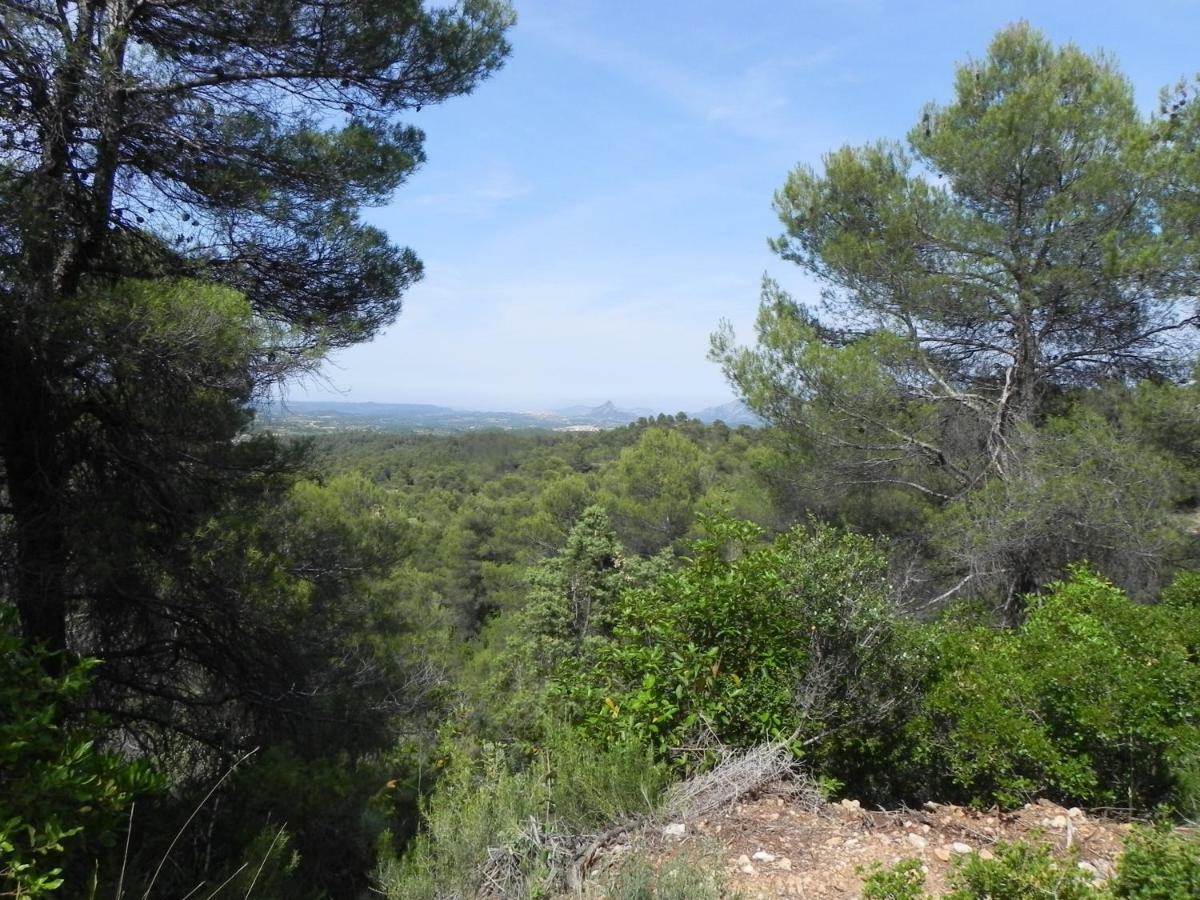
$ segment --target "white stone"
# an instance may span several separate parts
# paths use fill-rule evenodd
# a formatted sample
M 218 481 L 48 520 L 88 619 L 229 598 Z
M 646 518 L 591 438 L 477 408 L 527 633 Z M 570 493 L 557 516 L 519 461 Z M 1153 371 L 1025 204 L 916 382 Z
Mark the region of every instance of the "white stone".
M 670 823 L 663 828 L 663 837 L 683 837 L 686 833 L 686 825 L 683 823 Z
M 951 844 L 951 850 L 958 854 L 967 854 L 972 852 L 972 848 L 968 845 L 962 842 L 955 842 Z
M 751 858 L 755 861 L 770 863 L 776 859 L 775 855 L 767 851 L 760 849 L 753 854 Z
M 909 833 L 907 836 L 907 840 L 910 845 L 919 850 L 925 849 L 927 845 L 926 839 L 920 835 L 915 833 Z

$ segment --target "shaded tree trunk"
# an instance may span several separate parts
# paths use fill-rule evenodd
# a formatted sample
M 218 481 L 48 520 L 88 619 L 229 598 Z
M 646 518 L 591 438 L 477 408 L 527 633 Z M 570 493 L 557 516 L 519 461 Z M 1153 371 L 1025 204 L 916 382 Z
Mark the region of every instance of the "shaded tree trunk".
M 41 643 L 54 652 L 66 650 L 67 568 L 67 536 L 63 506 L 68 488 L 69 466 L 63 457 L 62 436 L 54 420 L 55 400 L 35 373 L 39 371 L 30 346 L 19 336 L 11 333 L 0 342 L 0 358 L 4 359 L 0 388 L 0 439 L 15 535 L 16 567 L 14 587 L 16 604 L 23 633 L 29 641 Z

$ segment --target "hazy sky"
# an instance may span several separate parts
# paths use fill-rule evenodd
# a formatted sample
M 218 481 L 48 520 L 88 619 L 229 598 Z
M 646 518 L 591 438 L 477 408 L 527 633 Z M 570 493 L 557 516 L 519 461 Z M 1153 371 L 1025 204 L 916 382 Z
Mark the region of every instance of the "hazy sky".
M 426 264 L 426 278 L 407 294 L 401 318 L 374 342 L 337 354 L 306 395 L 358 400 L 438 403 L 466 408 L 529 409 L 612 399 L 619 404 L 693 410 L 731 396 L 718 368 L 706 360 L 708 336 L 725 317 L 749 340 L 761 276 L 766 271 L 801 297 L 814 292 L 799 270 L 769 253 L 765 240 L 781 231 L 770 202 L 791 168 L 842 145 L 904 136 L 928 100 L 949 100 L 954 64 L 981 55 L 995 30 L 1023 17 L 1058 41 L 1113 53 L 1148 110 L 1156 103 L 1159 88 L 1200 70 L 1200 4 L 1193 2 L 785 2 L 678 0 L 515 0 L 520 19 L 507 65 L 473 94 L 421 112 L 414 121 L 427 132 L 427 162 L 385 208 L 367 212 L 398 243 L 413 247 Z

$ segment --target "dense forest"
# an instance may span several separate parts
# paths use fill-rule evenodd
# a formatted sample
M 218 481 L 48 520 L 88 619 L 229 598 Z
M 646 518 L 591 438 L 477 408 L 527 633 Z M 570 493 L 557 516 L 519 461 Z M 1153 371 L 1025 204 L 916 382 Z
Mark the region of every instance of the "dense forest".
M 398 122 L 408 110 L 471 91 L 503 63 L 513 11 L 491 0 L 440 8 L 391 0 L 0 1 L 0 896 L 439 898 L 581 895 L 596 839 L 669 810 L 678 790 L 757 747 L 824 796 L 890 808 L 933 800 L 1009 808 L 1038 797 L 1160 824 L 1133 832 L 1119 872 L 1099 888 L 1019 847 L 964 871 L 958 897 L 1200 897 L 1200 803 L 1200 107 L 1196 85 L 1181 83 L 1146 117 L 1112 59 L 1054 45 L 1024 23 L 1002 30 L 980 60 L 959 67 L 951 102 L 919 111 L 907 140 L 843 148 L 789 174 L 774 202 L 783 230 L 771 247 L 822 283 L 824 305 L 809 308 L 767 280 L 752 344 L 719 327 L 710 354 L 764 427 L 730 427 L 667 414 L 601 432 L 491 431 L 439 437 L 347 431 L 304 439 L 253 426 L 253 410 L 337 349 L 368 340 L 393 320 L 421 262 L 359 219 L 360 207 L 384 200 L 423 159 L 423 134 Z M 592 897 L 720 897 L 717 881 L 649 876 L 591 885 Z M 872 878 L 873 898 L 922 896 L 904 867 Z

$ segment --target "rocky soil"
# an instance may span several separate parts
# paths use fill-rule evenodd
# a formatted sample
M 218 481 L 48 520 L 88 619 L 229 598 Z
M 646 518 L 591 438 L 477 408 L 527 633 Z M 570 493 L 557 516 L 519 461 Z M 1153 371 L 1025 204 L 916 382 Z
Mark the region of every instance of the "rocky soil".
M 793 898 L 850 900 L 861 896 L 862 880 L 859 870 L 876 862 L 888 867 L 904 858 L 919 858 L 926 869 L 926 891 L 938 897 L 946 892 L 946 877 L 956 857 L 971 854 L 989 857 L 996 842 L 1037 841 L 1070 858 L 1099 882 L 1110 875 L 1129 825 L 1041 800 L 1014 812 L 981 811 L 948 805 L 929 804 L 920 810 L 876 811 L 864 809 L 853 799 L 834 804 L 805 803 L 794 797 L 767 795 L 736 804 L 725 812 L 689 822 L 674 822 L 644 832 L 640 840 L 655 859 L 665 860 L 682 853 L 701 853 L 725 865 L 731 886 L 744 898 Z M 599 869 L 617 865 L 630 849 L 629 843 L 609 847 Z

